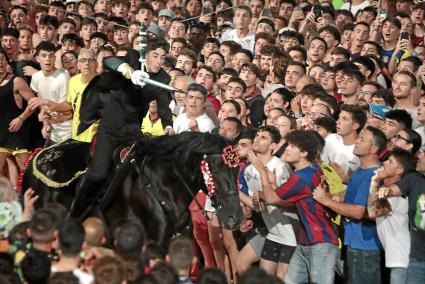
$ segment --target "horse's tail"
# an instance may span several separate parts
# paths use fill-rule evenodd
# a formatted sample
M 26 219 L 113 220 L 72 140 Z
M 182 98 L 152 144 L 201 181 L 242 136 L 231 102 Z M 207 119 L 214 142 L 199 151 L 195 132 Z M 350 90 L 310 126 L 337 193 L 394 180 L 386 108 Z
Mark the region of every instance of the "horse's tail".
M 16 191 L 19 195 L 22 189 L 23 179 L 23 177 L 25 172 L 29 164 L 32 160 L 40 151 L 44 149 L 45 148 L 36 148 L 30 155 L 26 161 L 25 161 L 24 165 L 20 171 L 18 178 L 18 180 L 16 190 Z

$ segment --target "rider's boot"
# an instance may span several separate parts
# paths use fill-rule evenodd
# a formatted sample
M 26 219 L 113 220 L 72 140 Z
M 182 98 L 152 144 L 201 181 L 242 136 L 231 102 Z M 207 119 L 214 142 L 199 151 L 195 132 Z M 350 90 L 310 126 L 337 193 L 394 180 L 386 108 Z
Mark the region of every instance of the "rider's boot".
M 82 217 L 82 215 L 88 207 L 94 203 L 102 184 L 101 182 L 91 180 L 87 177 L 83 177 L 78 184 L 76 191 L 76 195 L 71 206 L 70 211 L 68 217 L 78 219 Z

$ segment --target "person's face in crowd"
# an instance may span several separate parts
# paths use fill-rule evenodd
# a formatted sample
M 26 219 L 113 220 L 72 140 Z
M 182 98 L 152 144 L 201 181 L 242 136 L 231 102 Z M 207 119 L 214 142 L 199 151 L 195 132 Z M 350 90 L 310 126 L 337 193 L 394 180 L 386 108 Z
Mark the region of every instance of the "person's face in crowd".
M 13 54 L 18 48 L 19 44 L 19 40 L 16 38 L 12 36 L 3 36 L 1 42 L 1 44 L 3 48 L 7 53 L 8 54 Z
M 80 35 L 84 41 L 88 41 L 90 40 L 90 36 L 95 32 L 96 32 L 96 26 L 91 24 L 86 24 L 81 27 Z
M 404 129 L 404 125 L 399 122 L 393 119 L 385 118 L 384 122 L 381 124 L 380 128 L 386 136 L 387 140 L 391 140 L 400 130 Z
M 202 5 L 200 1 L 198 0 L 189 0 L 186 5 L 186 8 L 188 12 L 191 17 L 199 16 L 201 13 L 201 9 Z
M 273 27 L 266 23 L 259 23 L 258 25 L 257 23 L 256 33 L 264 32 L 270 34 L 274 34 L 274 32 L 272 28 Z
M 212 90 L 214 82 L 214 74 L 209 71 L 205 69 L 200 69 L 197 74 L 195 79 L 196 83 L 203 85 L 207 90 L 209 92 Z
M 255 86 L 257 78 L 257 75 L 253 72 L 252 72 L 250 68 L 246 67 L 245 67 L 241 69 L 239 76 L 245 83 L 247 87 L 247 88 L 251 88 Z
M 256 135 L 254 139 L 253 146 L 253 151 L 258 154 L 263 154 L 272 153 L 272 152 L 275 148 L 276 144 L 272 142 L 272 138 L 269 132 L 265 131 L 259 130 Z
M 322 86 L 328 93 L 332 93 L 336 90 L 335 73 L 336 72 L 329 71 L 325 71 L 321 77 L 320 80 L 320 82 Z
M 71 76 L 72 76 L 78 73 L 79 68 L 78 67 L 78 60 L 76 56 L 73 54 L 69 53 L 67 54 L 66 54 L 61 58 L 63 67 L 68 71 Z
M 261 47 L 268 43 L 268 41 L 266 39 L 262 38 L 258 38 L 255 43 L 254 50 L 254 55 L 260 55 L 261 53 Z
M 128 33 L 129 33 L 127 29 L 117 29 L 113 31 L 113 41 L 119 46 L 126 45 L 129 43 L 128 38 Z
M 360 53 L 362 56 L 371 55 L 378 55 L 378 50 L 376 46 L 374 45 L 369 43 L 365 43 L 362 48 Z
M 363 25 L 356 25 L 351 35 L 351 44 L 358 46 L 362 46 L 368 39 L 369 37 L 369 29 L 367 26 Z
M 94 14 L 93 10 L 91 6 L 84 3 L 81 3 L 78 7 L 78 14 L 79 14 L 84 17 L 90 17 Z
M 242 65 L 250 62 L 250 60 L 249 56 L 244 53 L 240 52 L 238 52 L 233 56 L 232 61 L 233 68 L 239 71 Z
M 215 11 L 217 12 L 230 7 L 226 2 L 222 1 L 221 1 L 217 4 L 216 9 Z
M 251 18 L 249 12 L 243 9 L 236 9 L 234 14 L 233 21 L 235 25 L 235 28 L 238 29 L 246 30 L 249 25 L 251 22 Z
M 425 47 L 423 46 L 416 46 L 414 49 L 414 51 L 421 60 L 424 61 L 425 59 Z
M 56 35 L 57 30 L 51 25 L 41 25 L 39 26 L 38 27 L 38 34 L 39 34 L 42 41 L 47 41 L 52 42 L 54 38 Z
M 32 36 L 32 32 L 27 30 L 22 30 L 20 31 L 19 40 L 19 47 L 23 50 L 30 50 L 32 47 L 33 49 Z
M 23 10 L 21 9 L 15 9 L 10 13 L 11 23 L 16 27 L 22 24 L 26 24 L 27 20 L 27 16 Z
M 151 115 L 153 114 L 157 114 L 157 104 L 156 100 L 154 100 L 150 102 L 149 105 L 149 110 L 148 110 Z
M 218 133 L 221 136 L 226 138 L 227 139 L 231 140 L 231 141 L 235 139 L 239 133 L 238 132 L 236 123 L 232 121 L 225 120 L 221 122 L 220 125 Z
M 280 108 L 285 110 L 288 106 L 289 103 L 284 101 L 282 97 L 282 96 L 277 93 L 274 92 L 270 94 L 269 101 L 269 105 L 270 109 L 275 108 Z
M 185 107 L 186 105 L 186 93 L 189 85 L 189 81 L 185 79 L 180 79 L 182 80 L 177 79 L 174 84 L 174 87 L 178 89 L 184 91 L 182 92 L 174 92 L 174 98 L 176 102 L 177 105 L 181 107 Z
M 129 26 L 128 33 L 128 41 L 131 42 L 136 35 L 137 37 L 139 30 L 139 26 L 136 24 L 132 24 Z
M 212 52 L 217 51 L 219 51 L 219 46 L 215 43 L 205 43 L 203 46 L 202 51 L 201 49 L 201 54 L 204 55 L 205 58 L 208 58 Z
M 189 30 L 187 37 L 189 42 L 196 48 L 200 49 L 203 45 L 206 37 L 206 34 L 204 30 L 198 27 L 191 27 Z
M 0 74 L 2 75 L 6 73 L 8 65 L 6 56 L 2 53 L 0 53 Z
M 285 18 L 288 22 L 293 12 L 294 8 L 294 6 L 290 3 L 283 3 L 280 5 L 279 12 L 279 16 Z
M 221 45 L 219 49 L 219 52 L 223 55 L 225 59 L 225 63 L 226 67 L 232 67 L 233 65 L 232 66 L 233 55 L 232 55 L 230 47 L 226 45 Z
M 254 32 L 256 31 L 257 21 L 260 20 L 256 17 L 252 17 L 249 25 L 249 30 L 250 32 Z
M 345 26 L 347 24 L 352 22 L 351 18 L 346 16 L 347 15 L 340 14 L 336 17 L 335 22 L 336 26 L 341 27 Z
M 317 81 L 315 82 L 320 82 L 320 79 L 324 71 L 324 68 L 320 66 L 315 66 L 309 69 L 309 73 L 308 75 L 312 77 Z
M 273 15 L 274 15 L 279 13 L 280 5 L 279 7 L 280 1 L 278 0 L 270 0 L 269 3 L 269 8 L 271 11 Z
M 146 58 L 146 62 L 149 72 L 156 73 L 157 73 L 161 70 L 161 66 L 164 64 L 165 60 L 166 52 L 165 50 L 161 48 L 157 48 L 157 49 L 151 51 L 147 53 Z
M 382 37 L 385 43 L 386 42 L 393 42 L 398 40 L 400 33 L 400 29 L 391 23 L 387 21 L 386 20 L 383 24 L 382 31 Z
M 151 4 L 153 8 L 153 10 L 157 13 L 159 13 L 160 10 L 165 8 L 165 2 L 163 1 L 159 1 L 155 0 L 151 2 Z
M 224 94 L 225 100 L 233 99 L 237 99 L 243 97 L 243 86 L 236 82 L 229 82 L 227 85 L 226 89 Z
M 414 71 L 414 66 L 412 62 L 411 61 L 403 60 L 399 63 L 397 70 L 400 71 L 408 71 L 412 73 L 412 74 L 416 73 Z
M 293 50 L 289 51 L 289 54 L 293 61 L 305 64 L 305 61 L 301 52 L 296 50 Z
M 421 25 L 423 24 L 424 16 L 424 10 L 420 9 L 422 8 L 418 8 L 412 11 L 412 19 L 414 24 Z
M 282 37 L 284 36 L 280 37 L 280 46 L 283 50 L 287 52 L 292 47 L 300 45 L 299 41 L 297 38 L 293 37 Z
M 271 55 L 261 55 L 260 60 L 260 69 L 263 70 L 270 70 L 271 67 L 273 63 L 273 56 Z
M 97 28 L 97 32 L 101 32 L 107 34 L 108 30 L 108 23 L 104 21 L 108 19 L 106 19 L 102 17 L 96 17 Z
M 238 156 L 241 158 L 245 158 L 248 156 L 248 152 L 249 152 L 252 150 L 253 146 L 253 141 L 245 138 L 239 140 L 237 146 Z
M 282 138 L 284 138 L 287 134 L 291 132 L 291 122 L 288 117 L 284 116 L 279 116 L 275 121 L 273 125 L 278 129 Z
M 66 13 L 77 13 L 77 4 L 75 3 L 68 3 L 70 4 L 66 4 L 65 11 L 66 9 Z
M 411 6 L 411 2 L 409 1 L 402 1 L 398 0 L 397 2 L 396 0 L 396 11 L 399 13 L 406 13 L 408 14 L 412 11 L 410 11 Z
M 199 116 L 203 114 L 206 103 L 206 101 L 202 93 L 197 91 L 190 91 L 187 93 L 186 100 L 186 113 L 190 116 Z
M 328 31 L 323 31 L 320 33 L 320 37 L 325 40 L 326 43 L 328 48 L 331 49 L 332 49 L 337 45 L 339 44 L 338 40 L 337 42 L 333 34 Z
M 270 97 L 269 100 L 269 110 L 266 116 L 265 126 L 266 125 L 273 125 L 275 124 L 278 117 L 282 116 L 282 112 L 280 110 L 276 109 L 274 109 L 270 108 Z
M 365 77 L 367 79 L 372 75 L 370 70 L 368 70 L 366 66 L 358 62 L 355 62 L 355 64 L 359 69 L 359 70 Z
M 177 58 L 176 66 L 175 67 L 180 69 L 184 71 L 186 75 L 190 75 L 192 72 L 195 64 L 191 58 L 185 55 L 179 55 Z
M 386 103 L 383 97 L 378 95 L 372 95 L 371 101 L 373 101 L 370 103 L 377 105 L 386 105 Z
M 305 114 L 308 120 L 308 125 L 312 126 L 310 127 L 313 128 L 314 128 L 314 121 L 319 118 L 321 117 L 325 117 L 330 115 L 329 111 L 325 105 L 321 104 L 313 104 L 311 107 L 309 112 Z
M 355 123 L 352 118 L 352 114 L 348 112 L 344 111 L 341 111 L 338 118 L 336 127 L 337 129 L 337 133 L 343 137 L 350 134 L 354 131 L 359 127 L 358 123 Z
M 299 147 L 291 143 L 289 143 L 285 150 L 285 151 L 283 155 L 283 159 L 290 164 L 292 164 L 300 162 L 302 159 L 307 157 L 307 152 L 305 151 L 301 151 Z
M 100 52 L 99 53 L 97 57 L 98 69 L 98 73 L 101 73 L 103 70 L 103 59 L 107 57 L 115 55 L 110 51 L 108 50 L 104 50 Z
M 97 66 L 96 58 L 92 55 L 90 53 L 84 52 L 79 55 L 78 64 L 78 68 L 83 75 L 86 76 L 91 76 L 95 74 L 96 74 Z
M 409 137 L 405 130 L 399 130 L 396 135 L 395 134 L 391 140 L 391 148 L 390 150 L 394 149 L 396 147 L 403 149 L 410 152 L 412 151 L 413 145 L 409 139 Z M 385 166 L 385 161 L 384 164 Z
M 361 13 L 359 17 L 359 21 L 365 22 L 369 24 L 370 26 L 375 19 L 375 17 L 373 13 L 368 11 L 365 11 L 361 12 Z
M 342 78 L 340 91 L 342 95 L 346 96 L 350 96 L 356 93 L 357 91 L 360 87 L 360 83 L 355 77 L 343 74 Z
M 137 9 L 141 2 L 140 0 L 131 0 L 129 1 L 130 3 L 130 7 L 129 11 L 133 14 L 137 13 Z M 172 2 L 171 0 L 170 2 Z
M 319 125 L 315 124 L 313 126 L 313 130 L 317 131 L 322 138 L 324 139 L 331 133 L 327 133 L 329 132 L 323 127 Z
M 425 96 L 422 96 L 419 101 L 419 104 L 417 108 L 417 115 L 416 119 L 423 124 L 425 123 Z
M 218 117 L 219 117 L 220 123 L 221 124 L 224 120 L 225 119 L 229 117 L 234 117 L 239 118 L 239 116 L 235 107 L 232 103 L 226 103 L 222 104 Z
M 59 26 L 58 32 L 60 35 L 64 35 L 70 33 L 74 33 L 75 35 L 76 26 L 71 23 L 66 22 Z
M 54 62 L 55 64 L 55 52 L 46 51 L 42 49 L 36 57 L 37 60 L 40 65 L 40 66 L 43 71 L 48 73 L 54 71 L 55 69 Z
M 103 13 L 107 15 L 111 12 L 112 6 L 112 1 L 110 0 L 97 0 L 95 3 L 94 9 L 96 13 Z
M 304 75 L 304 71 L 301 66 L 295 65 L 289 65 L 286 70 L 285 75 L 285 80 L 284 78 L 285 83 L 284 85 L 292 89 L 294 88 L 298 80 Z
M 351 44 L 352 42 L 352 38 L 353 30 L 347 29 L 343 31 L 341 38 L 341 45 L 347 45 L 347 46 Z
M 412 18 L 406 17 L 402 17 L 404 18 L 400 18 L 401 26 L 400 32 L 408 32 L 410 35 L 413 31 L 413 23 L 411 19 Z
M 260 15 L 260 14 L 264 7 L 263 2 L 258 0 L 253 0 L 251 1 L 250 2 L 250 7 L 252 12 L 254 16 L 258 18 Z
M 392 89 L 394 97 L 397 99 L 406 98 L 411 94 L 412 87 L 410 78 L 407 76 L 402 74 L 396 73 L 393 77 L 392 85 Z
M 306 113 L 310 112 L 311 108 L 313 104 L 314 100 L 311 96 L 307 95 L 302 95 L 300 104 L 301 106 L 301 112 L 304 114 L 308 114 Z
M 64 19 L 65 15 L 65 11 L 61 10 L 63 9 L 59 7 L 55 7 L 51 6 L 53 7 L 49 7 L 48 14 L 57 18 L 59 21 L 60 22 Z
M 225 91 L 228 83 L 232 76 L 228 74 L 224 73 L 220 75 L 217 81 L 217 84 L 222 91 Z
M 0 29 L 5 29 L 7 26 L 6 17 L 2 14 L 0 14 Z
M 368 84 L 364 84 L 358 92 L 358 97 L 359 105 L 364 106 L 368 105 L 368 104 L 372 103 L 372 94 L 379 89 L 374 85 Z
M 147 9 L 140 9 L 136 15 L 135 17 L 137 21 L 141 22 L 139 23 L 144 23 L 146 27 L 149 27 L 153 19 L 153 15 L 151 10 Z M 180 37 L 184 37 L 184 35 Z M 184 27 L 184 24 L 183 25 Z
M 170 56 L 175 57 L 173 58 L 177 58 L 179 55 L 181 51 L 184 46 L 185 45 L 181 42 L 173 42 L 171 45 Z
M 355 143 L 353 154 L 354 154 L 359 157 L 363 157 L 367 156 L 371 154 L 371 149 L 373 145 L 373 134 L 369 131 L 365 129 L 360 132 L 360 133 Z
M 221 72 L 224 66 L 224 63 L 221 57 L 217 54 L 211 54 L 208 58 L 206 62 L 206 65 L 209 66 L 217 73 Z
M 90 40 L 90 49 L 92 49 L 96 51 L 97 52 L 101 46 L 105 45 L 106 42 L 103 39 L 99 38 L 94 38 Z
M 75 42 L 67 41 L 62 44 L 61 49 L 63 53 L 65 52 L 72 51 L 76 52 L 77 51 L 79 47 L 78 46 Z
M 158 19 L 158 26 L 162 28 L 167 34 L 171 26 L 171 19 L 169 17 L 165 16 L 160 16 Z
M 40 19 L 44 16 L 47 15 L 47 12 L 43 11 L 39 12 L 37 12 L 34 17 L 35 21 L 37 26 L 39 26 Z
M 325 26 L 333 24 L 334 21 L 331 14 L 327 13 L 322 13 L 322 16 L 316 25 L 317 29 L 319 29 Z
M 173 21 L 171 25 L 169 30 L 168 35 L 170 38 L 171 39 L 180 38 L 185 38 L 186 31 L 184 23 L 179 23 L 181 22 Z

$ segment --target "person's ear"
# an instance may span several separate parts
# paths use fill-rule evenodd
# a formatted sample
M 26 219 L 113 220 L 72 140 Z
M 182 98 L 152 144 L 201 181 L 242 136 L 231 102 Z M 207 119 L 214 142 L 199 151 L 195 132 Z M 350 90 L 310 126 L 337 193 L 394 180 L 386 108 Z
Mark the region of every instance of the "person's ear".
M 168 253 L 165 257 L 166 262 L 169 263 L 171 262 L 171 259 L 169 254 Z

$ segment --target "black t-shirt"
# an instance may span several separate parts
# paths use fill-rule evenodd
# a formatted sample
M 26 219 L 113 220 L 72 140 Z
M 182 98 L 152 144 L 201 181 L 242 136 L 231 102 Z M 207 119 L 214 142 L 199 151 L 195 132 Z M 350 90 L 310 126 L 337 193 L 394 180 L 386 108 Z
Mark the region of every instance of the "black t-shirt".
M 409 212 L 408 210 L 410 225 L 411 246 L 410 253 L 410 257 L 423 261 L 425 261 L 425 177 L 418 173 L 410 173 L 400 180 L 397 184 L 401 191 L 404 197 L 408 197 L 409 207 Z

